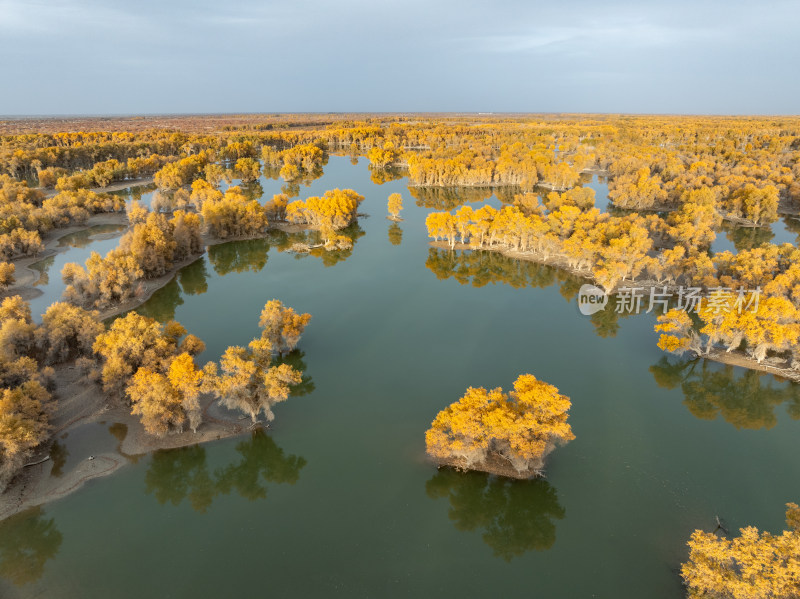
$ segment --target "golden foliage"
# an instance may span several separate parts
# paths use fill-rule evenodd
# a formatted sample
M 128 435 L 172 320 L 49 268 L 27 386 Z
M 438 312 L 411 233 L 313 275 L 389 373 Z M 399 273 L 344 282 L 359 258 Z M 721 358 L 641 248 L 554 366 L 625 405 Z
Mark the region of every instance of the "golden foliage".
M 16 387 L 0 389 L 0 491 L 4 488 L 10 477 L 20 465 L 20 461 L 29 450 L 46 440 L 50 427 L 47 413 L 50 394 L 38 381 L 30 380 Z
M 97 311 L 90 312 L 79 307 L 63 302 L 56 302 L 49 306 L 42 318 L 42 324 L 36 332 L 37 343 L 41 349 L 44 361 L 51 364 L 63 362 L 85 355 L 90 355 L 97 336 L 106 330 L 100 320 Z
M 108 393 L 121 396 L 128 381 L 139 368 L 145 368 L 153 372 L 164 372 L 172 358 L 185 350 L 196 354 L 202 352 L 204 348 L 203 344 L 190 335 L 180 342 L 181 337 L 186 333 L 185 329 L 177 323 L 172 322 L 162 325 L 152 318 L 142 316 L 135 312 L 131 312 L 123 317 L 116 319 L 108 330 L 98 335 L 92 349 L 102 362 L 101 378 L 104 390 Z
M 257 180 L 260 176 L 261 172 L 261 166 L 259 162 L 252 158 L 248 157 L 244 157 L 237 160 L 234 167 L 234 173 L 240 178 L 243 183 L 250 183 Z
M 247 348 L 234 346 L 227 349 L 220 361 L 221 374 L 216 381 L 214 390 L 223 405 L 231 409 L 237 409 L 249 415 L 255 425 L 259 414 L 263 412 L 268 422 L 274 419 L 273 405 L 288 399 L 293 387 L 302 383 L 302 372 L 288 364 L 274 361 L 275 352 L 291 351 L 296 345 L 311 316 L 307 314 L 299 315 L 291 308 L 285 308 L 279 300 L 272 300 L 265 305 L 259 321 L 262 332 L 261 336 L 253 340 Z
M 394 193 L 389 196 L 387 205 L 389 213 L 393 218 L 398 218 L 400 212 L 403 208 L 402 195 L 398 193 Z
M 793 599 L 797 597 L 800 586 L 800 530 L 798 526 L 798 506 L 790 502 L 787 506 L 786 518 L 789 529 L 778 535 L 760 531 L 754 527 L 741 528 L 739 537 L 729 539 L 698 530 L 693 533 L 689 542 L 689 562 L 682 564 L 681 573 L 688 588 L 688 597 L 693 598 L 746 599 Z
M 200 218 L 195 214 L 177 210 L 170 219 L 164 214 L 148 213 L 146 219 L 133 225 L 132 229 L 121 238 L 119 247 L 112 250 L 104 257 L 93 251 L 84 268 L 74 263 L 67 263 L 62 271 L 62 277 L 67 286 L 64 296 L 68 301 L 99 308 L 128 299 L 134 294 L 136 282 L 143 278 L 156 278 L 171 270 L 176 262 L 203 251 Z
M 506 458 L 519 473 L 528 470 L 540 473 L 544 466 L 544 459 L 558 444 L 573 440 L 574 436 L 567 421 L 567 412 L 571 404 L 569 398 L 560 394 L 555 387 L 537 379 L 532 374 L 518 376 L 512 392 L 506 394 L 499 388 L 489 390 L 470 387 L 462 398 L 439 413 L 426 433 L 427 452 L 436 459 L 451 459 L 462 460 L 468 469 L 484 461 L 492 452 Z
M 190 184 L 196 179 L 205 176 L 205 168 L 212 160 L 213 154 L 205 151 L 198 153 L 167 164 L 156 173 L 153 179 L 160 190 L 174 190 Z
M 268 226 L 267 213 L 264 207 L 256 200 L 248 200 L 239 187 L 231 187 L 221 196 L 207 195 L 203 201 L 201 210 L 204 222 L 210 234 L 215 237 L 222 239 L 263 234 Z
M 656 332 L 661 332 L 658 342 L 658 347 L 664 351 L 680 354 L 688 350 L 700 353 L 699 338 L 696 332 L 692 329 L 693 323 L 686 311 L 677 309 L 672 309 L 657 317 L 658 323 L 654 328 Z
M 359 205 L 365 198 L 351 189 L 335 189 L 327 191 L 322 197 L 310 197 L 305 201 L 297 200 L 289 204 L 286 208 L 286 219 L 290 222 L 300 224 L 308 224 L 315 228 L 329 227 L 334 230 L 342 229 L 355 222 Z
M 89 353 L 96 334 L 104 329 L 97 319 L 97 315 L 67 304 L 55 303 L 46 312 L 41 326 L 36 326 L 31 319 L 30 306 L 19 296 L 4 298 L 0 306 L 0 492 L 19 467 L 28 450 L 45 441 L 49 430 L 50 394 L 48 390 L 53 388 L 53 369 L 46 365 L 70 360 Z
M 293 308 L 284 306 L 280 300 L 274 299 L 266 303 L 259 318 L 259 325 L 262 329 L 261 339 L 268 343 L 271 351 L 282 353 L 287 353 L 295 349 L 305 328 L 311 320 L 311 314 L 298 314 Z

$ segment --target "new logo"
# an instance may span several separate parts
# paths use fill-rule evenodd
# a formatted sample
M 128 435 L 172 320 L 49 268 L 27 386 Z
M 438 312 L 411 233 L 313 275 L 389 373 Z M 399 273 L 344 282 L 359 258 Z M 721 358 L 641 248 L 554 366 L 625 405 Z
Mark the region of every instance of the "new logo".
M 578 305 L 580 312 L 584 315 L 589 316 L 598 312 L 604 309 L 608 302 L 608 295 L 600 288 L 591 284 L 585 284 L 581 286 L 578 295 Z

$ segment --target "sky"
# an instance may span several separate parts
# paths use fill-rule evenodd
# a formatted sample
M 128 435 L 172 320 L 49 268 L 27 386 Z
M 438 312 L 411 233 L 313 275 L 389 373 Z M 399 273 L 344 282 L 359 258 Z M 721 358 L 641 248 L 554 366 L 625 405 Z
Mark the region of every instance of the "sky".
M 800 10 L 799 0 L 753 2 L 693 0 L 634 1 L 604 0 L 440 0 L 287 0 L 282 2 L 181 0 L 0 0 L 0 54 L 3 58 L 0 115 L 321 112 L 565 112 L 731 114 L 800 114 L 800 38 L 797 32 Z

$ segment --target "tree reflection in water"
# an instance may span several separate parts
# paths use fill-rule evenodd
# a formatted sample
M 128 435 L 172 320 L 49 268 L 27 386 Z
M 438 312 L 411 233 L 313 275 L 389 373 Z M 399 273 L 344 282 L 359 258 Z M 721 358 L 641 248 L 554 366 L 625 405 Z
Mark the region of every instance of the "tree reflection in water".
M 181 269 L 176 276 L 160 289 L 153 294 L 152 299 L 146 302 L 136 309 L 142 315 L 153 318 L 161 322 L 167 322 L 175 319 L 176 309 L 184 303 L 183 295 L 198 295 L 206 292 L 208 288 L 207 279 L 208 274 L 204 260 L 200 259 Z
M 394 167 L 388 167 L 380 169 L 370 168 L 370 179 L 373 184 L 377 185 L 381 185 L 388 182 L 398 180 L 404 177 L 405 173 L 402 169 Z
M 773 242 L 774 234 L 770 226 L 760 227 L 748 227 L 740 226 L 724 221 L 721 226 L 721 230 L 727 238 L 734 246 L 737 252 L 754 249 L 765 243 Z
M 253 432 L 250 438 L 237 444 L 235 448 L 241 458 L 238 462 L 210 471 L 207 464 L 206 448 L 201 445 L 155 452 L 145 477 L 146 493 L 154 495 L 158 503 L 178 505 L 186 498 L 193 509 L 201 513 L 206 512 L 217 495 L 235 492 L 249 500 L 266 498 L 267 488 L 264 483 L 295 484 L 299 478 L 300 471 L 307 463 L 303 457 L 285 454 L 262 429 Z
M 425 266 L 434 273 L 438 280 L 453 278 L 461 284 L 476 287 L 500 283 L 516 288 L 532 287 L 537 288 L 544 288 L 557 284 L 561 295 L 569 302 L 574 302 L 580 288 L 586 281 L 561 269 L 531 261 L 512 258 L 497 252 L 481 250 L 453 250 L 430 247 Z M 616 310 L 616 296 L 612 295 L 606 308 L 592 315 L 590 319 L 598 336 L 605 338 L 614 337 L 618 332 L 620 319 L 631 315 L 633 313 L 621 313 Z
M 54 519 L 45 519 L 42 507 L 34 507 L 0 522 L 0 576 L 14 584 L 20 586 L 34 582 L 42 576 L 46 562 L 56 556 L 62 543 L 62 536 L 56 527 Z
M 270 245 L 266 238 L 247 240 L 233 241 L 208 247 L 208 253 L 209 261 L 217 274 L 223 276 L 232 272 L 260 272 L 266 265 L 268 258 L 268 252 Z
M 302 378 L 300 383 L 291 387 L 290 397 L 300 397 L 312 393 L 315 389 L 315 385 L 312 378 L 307 374 L 308 370 L 307 364 L 304 360 L 305 354 L 302 350 L 296 349 L 284 355 L 280 355 L 275 358 L 275 365 L 287 364 L 302 373 Z
M 237 444 L 236 451 L 243 457 L 239 462 L 215 471 L 216 485 L 219 492 L 227 494 L 234 490 L 243 497 L 250 500 L 266 498 L 267 489 L 263 486 L 262 481 L 280 484 L 295 484 L 299 478 L 300 471 L 307 463 L 303 457 L 292 455 L 287 456 L 262 430 L 253 433 L 251 439 Z
M 478 472 L 458 472 L 449 468 L 442 468 L 426 484 L 426 493 L 431 498 L 447 498 L 450 503 L 449 517 L 457 529 L 463 531 L 483 531 L 482 539 L 493 551 L 495 555 L 509 561 L 531 550 L 541 551 L 548 549 L 554 544 L 556 536 L 555 520 L 563 519 L 566 511 L 559 504 L 556 490 L 545 479 L 514 480 Z
M 712 420 L 720 416 L 738 429 L 770 429 L 777 423 L 775 408 L 785 403 L 787 411 L 793 419 L 800 419 L 800 385 L 783 381 L 779 378 L 752 370 L 740 369 L 730 365 L 720 365 L 705 359 L 678 359 L 664 356 L 649 369 L 659 387 L 670 389 L 680 388 L 684 395 L 684 403 L 693 415 L 701 419 Z
M 55 439 L 50 447 L 49 456 L 52 464 L 50 474 L 50 476 L 57 477 L 61 477 L 63 474 L 63 469 L 66 463 L 69 452 L 65 444 L 60 443 L 58 439 Z
M 296 244 L 304 244 L 313 248 L 306 252 L 296 252 L 294 255 L 296 259 L 304 259 L 310 256 L 321 259 L 325 267 L 333 266 L 345 260 L 351 256 L 358 240 L 366 234 L 357 222 L 335 233 L 350 238 L 353 245 L 350 249 L 329 251 L 322 247 L 312 247 L 322 245 L 323 239 L 319 231 L 309 230 L 291 233 L 276 231 L 271 232 L 268 239 L 278 252 L 288 251 Z
M 495 190 L 489 187 L 422 187 L 410 186 L 407 190 L 416 201 L 416 205 L 423 208 L 440 211 L 450 211 L 464 204 L 484 201 L 494 196 Z
M 97 236 L 121 232 L 128 228 L 127 225 L 122 225 L 109 224 L 105 225 L 95 225 L 83 230 L 69 234 L 59 239 L 58 245 L 62 247 L 85 248 L 95 241 Z
M 403 231 L 401 227 L 396 223 L 391 223 L 388 229 L 388 236 L 389 240 L 392 245 L 399 246 L 402 241 Z

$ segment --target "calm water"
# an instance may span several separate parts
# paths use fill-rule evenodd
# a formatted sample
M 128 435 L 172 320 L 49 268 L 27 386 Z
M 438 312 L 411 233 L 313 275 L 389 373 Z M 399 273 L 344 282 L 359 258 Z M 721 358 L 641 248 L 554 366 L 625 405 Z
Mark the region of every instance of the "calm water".
M 740 227 L 727 223 L 723 223 L 722 231 L 718 232 L 715 240 L 711 246 L 711 250 L 715 252 L 729 251 L 733 253 L 743 250 L 751 249 L 765 243 L 781 244 L 788 243 L 797 245 L 800 234 L 800 221 L 797 217 L 789 216 L 780 216 L 778 220 L 768 226 L 760 227 Z
M 270 432 L 142 457 L 108 478 L 92 481 L 73 495 L 0 524 L 0 596 L 77 598 L 210 597 L 267 593 L 279 597 L 384 597 L 435 596 L 681 598 L 677 569 L 686 556 L 685 543 L 694 528 L 714 529 L 717 514 L 733 529 L 750 524 L 774 531 L 782 530 L 784 502 L 800 500 L 800 391 L 772 377 L 704 362 L 667 358 L 658 350 L 650 316 L 615 318 L 613 313 L 587 318 L 579 314 L 574 297 L 580 283 L 552 270 L 486 253 L 443 253 L 429 248 L 423 221 L 429 210 L 416 205 L 402 179 L 375 186 L 365 165 L 332 156 L 323 177 L 300 189 L 300 198 L 336 187 L 351 187 L 364 194 L 362 232 L 351 253 L 303 257 L 280 251 L 285 238 L 216 246 L 151 299 L 141 311 L 162 319 L 175 318 L 208 343 L 201 360 L 216 360 L 228 345 L 245 344 L 256 334 L 260 307 L 273 297 L 314 316 L 300 344 L 308 378 L 302 393 L 277 408 Z M 552 383 L 573 399 L 570 420 L 577 439 L 551 455 L 545 481 L 511 481 L 436 469 L 424 459 L 424 433 L 437 412 L 462 394 L 467 386 L 505 386 L 526 371 Z M 59 440 L 60 460 L 80 459 L 92 434 L 101 448 L 115 445 L 126 433 L 106 422 Z M 387 196 L 403 193 L 405 221 L 396 225 L 385 219 Z M 280 181 L 261 180 L 266 197 L 280 190 Z
M 119 240 L 127 227 L 118 225 L 99 225 L 90 227 L 85 230 L 62 237 L 59 241 L 59 253 L 44 259 L 31 265 L 32 269 L 40 273 L 39 280 L 33 285 L 42 291 L 42 295 L 29 301 L 32 313 L 36 320 L 40 322 L 41 316 L 52 303 L 60 299 L 66 286 L 63 282 L 61 272 L 66 263 L 73 262 L 84 264 L 93 251 L 104 255 L 109 251 L 119 245 Z

